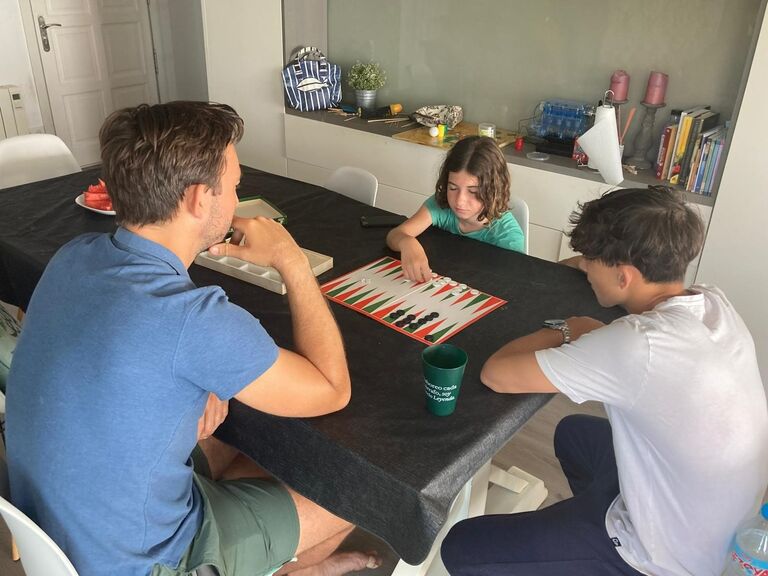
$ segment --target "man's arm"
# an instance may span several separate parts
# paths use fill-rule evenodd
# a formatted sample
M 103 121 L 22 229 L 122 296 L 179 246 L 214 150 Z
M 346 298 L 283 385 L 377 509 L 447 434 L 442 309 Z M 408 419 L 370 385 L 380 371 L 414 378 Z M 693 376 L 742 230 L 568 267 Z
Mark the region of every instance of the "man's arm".
M 316 416 L 339 410 L 346 406 L 351 396 L 351 386 L 341 334 L 304 254 L 287 231 L 279 224 L 263 217 L 251 220 L 235 218 L 233 224 L 236 231 L 235 241 L 244 236 L 244 245 L 220 244 L 212 248 L 213 253 L 230 255 L 262 265 L 274 266 L 281 275 L 286 287 L 292 319 L 296 352 L 280 349 L 277 360 L 268 370 L 238 393 L 235 397 L 250 406 L 268 413 L 284 416 Z
M 481 372 L 481 382 L 496 392 L 505 393 L 557 392 L 559 391 L 549 380 L 539 366 L 534 353 L 536 351 L 563 345 L 563 336 L 560 331 L 544 328 L 533 333 L 511 341 L 496 352 L 486 361 Z M 602 326 L 603 322 L 587 317 L 572 317 L 567 320 L 571 333 L 572 342 L 576 340 L 582 335 Z

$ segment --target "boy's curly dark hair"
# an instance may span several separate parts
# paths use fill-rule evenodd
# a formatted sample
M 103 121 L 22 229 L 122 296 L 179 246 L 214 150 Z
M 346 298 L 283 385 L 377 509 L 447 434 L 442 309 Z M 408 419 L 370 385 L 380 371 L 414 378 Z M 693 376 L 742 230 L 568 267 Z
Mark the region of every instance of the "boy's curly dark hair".
M 646 189 L 621 189 L 610 192 L 597 199 L 579 205 L 579 209 L 571 214 L 570 221 L 575 227 L 569 232 L 571 247 L 588 259 L 598 260 L 607 265 L 631 264 L 639 270 L 647 281 L 658 283 L 682 281 L 688 265 L 700 251 L 704 237 L 704 227 L 702 221 L 692 209 L 685 204 L 681 195 L 663 186 L 651 186 Z
M 478 196 L 482 201 L 484 208 L 478 216 L 478 222 L 486 218 L 491 222 L 507 211 L 510 197 L 510 178 L 505 157 L 495 141 L 490 137 L 470 136 L 458 141 L 448 153 L 441 168 L 435 189 L 435 196 L 438 207 L 448 208 L 447 193 L 449 172 L 465 171 L 477 178 L 479 185 Z

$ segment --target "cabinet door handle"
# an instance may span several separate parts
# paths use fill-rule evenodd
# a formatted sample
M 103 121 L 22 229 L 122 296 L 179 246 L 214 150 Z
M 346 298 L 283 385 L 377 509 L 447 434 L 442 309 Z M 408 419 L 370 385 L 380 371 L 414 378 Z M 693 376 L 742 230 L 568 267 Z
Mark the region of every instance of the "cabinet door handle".
M 48 37 L 47 29 L 51 27 L 59 27 L 63 26 L 59 23 L 46 24 L 44 16 L 40 15 L 38 18 L 38 25 L 40 30 L 41 38 L 42 43 L 44 51 L 49 52 L 50 50 L 50 45 Z

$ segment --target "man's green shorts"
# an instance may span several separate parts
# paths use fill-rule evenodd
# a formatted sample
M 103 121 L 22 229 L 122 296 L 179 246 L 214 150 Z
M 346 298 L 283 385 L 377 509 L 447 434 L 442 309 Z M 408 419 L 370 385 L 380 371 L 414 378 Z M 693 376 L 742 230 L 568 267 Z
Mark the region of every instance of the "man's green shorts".
M 202 451 L 196 448 L 192 456 L 195 467 L 194 481 L 203 498 L 203 519 L 199 531 L 176 569 L 156 564 L 151 576 L 185 576 L 201 566 L 209 565 L 217 569 L 220 576 L 254 576 L 271 574 L 293 558 L 298 545 L 299 533 L 299 520 L 293 500 L 284 486 L 274 479 L 242 479 L 227 481 L 211 481 L 207 462 Z

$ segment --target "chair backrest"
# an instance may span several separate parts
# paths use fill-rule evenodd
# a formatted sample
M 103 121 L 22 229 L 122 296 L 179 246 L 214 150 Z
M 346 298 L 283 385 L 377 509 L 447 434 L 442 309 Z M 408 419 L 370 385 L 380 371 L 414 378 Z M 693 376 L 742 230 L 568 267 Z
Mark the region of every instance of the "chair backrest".
M 55 135 L 45 134 L 28 134 L 0 140 L 0 189 L 51 178 L 81 171 L 80 166 L 64 142 Z
M 78 576 L 74 567 L 55 542 L 49 537 L 29 518 L 4 498 L 0 497 L 0 512 L 12 534 L 19 549 L 21 560 L 26 576 Z
M 527 203 L 519 197 L 510 196 L 509 209 L 510 210 L 520 226 L 524 234 L 524 250 L 525 254 L 529 254 L 529 209 Z
M 0 393 L 5 392 L 7 376 L 9 371 L 12 358 L 16 345 L 17 340 L 20 333 L 21 327 L 0 302 Z M 0 406 L 0 414 L 5 412 L 4 408 Z
M 374 175 L 363 169 L 350 166 L 342 166 L 335 170 L 331 175 L 325 187 L 336 192 L 374 207 L 378 188 L 378 180 Z

